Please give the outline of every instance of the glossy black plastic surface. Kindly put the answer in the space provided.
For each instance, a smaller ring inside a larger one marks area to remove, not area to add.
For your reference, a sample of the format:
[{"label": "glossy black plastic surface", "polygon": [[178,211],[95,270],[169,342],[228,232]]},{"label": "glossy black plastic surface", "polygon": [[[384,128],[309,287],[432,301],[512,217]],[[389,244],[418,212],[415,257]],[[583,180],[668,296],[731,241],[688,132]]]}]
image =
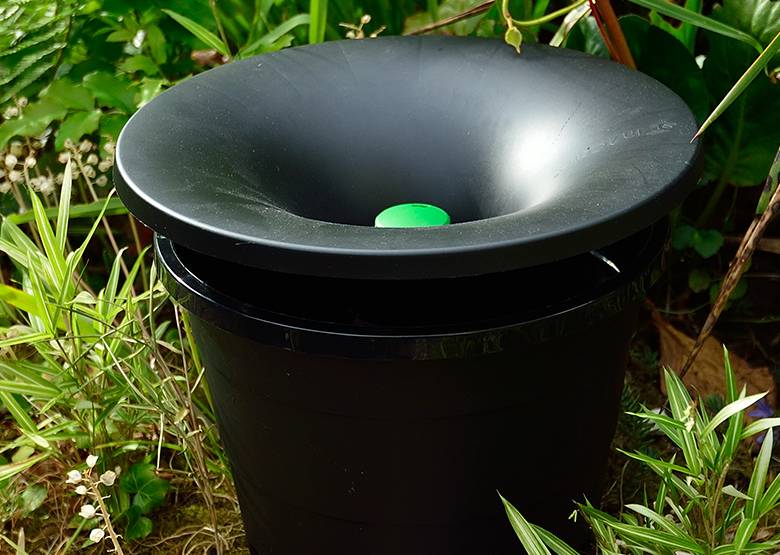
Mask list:
[{"label": "glossy black plastic surface", "polygon": [[419,281],[336,280],[309,276],[291,276],[223,263],[156,237],[157,262],[168,290],[189,311],[216,409],[222,439],[231,463],[250,545],[256,554],[317,555],[507,555],[521,552],[496,493],[498,489],[530,518],[577,544],[584,536],[567,519],[574,499],[598,499],[607,451],[615,426],[626,357],[639,303],[658,272],[668,227],[663,222],[592,254],[545,266],[498,275],[431,281],[426,302],[419,301]]},{"label": "glossy black plastic surface", "polygon": [[[657,81],[609,61],[573,51],[528,44],[520,55],[498,40],[444,37],[390,37],[373,40],[334,42],[286,50],[222,66],[181,83],[143,107],[124,128],[118,142],[114,180],[121,197],[134,214],[158,232],[195,251],[248,266],[303,275],[376,279],[422,279],[478,275],[529,267],[573,256],[624,238],[660,219],[691,189],[696,177],[698,143],[689,144],[697,123],[681,99]],[[375,216],[386,207],[408,201],[438,205],[452,215],[453,225],[426,229],[378,229],[370,226]]]}]

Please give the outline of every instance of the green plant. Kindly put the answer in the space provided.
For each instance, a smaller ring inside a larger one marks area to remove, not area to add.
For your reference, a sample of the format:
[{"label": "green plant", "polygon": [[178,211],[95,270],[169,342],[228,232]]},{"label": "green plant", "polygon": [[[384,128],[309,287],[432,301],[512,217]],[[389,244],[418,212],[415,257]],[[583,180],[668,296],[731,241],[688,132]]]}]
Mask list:
[{"label": "green plant", "polygon": [[[29,236],[7,217],[0,228],[0,250],[14,262],[17,285],[0,284],[0,301],[10,325],[0,328],[0,400],[15,422],[19,434],[0,442],[0,454],[10,454],[10,461],[0,466],[0,480],[10,480],[43,461],[53,461],[65,468],[74,468],[84,449],[99,455],[104,473],[118,466],[129,469],[122,479],[120,492],[106,501],[108,511],[122,522],[126,539],[140,538],[152,531],[148,514],[163,501],[168,482],[155,475],[164,451],[184,458],[180,466],[168,470],[193,476],[213,514],[213,475],[227,475],[227,468],[215,431],[213,413],[196,354],[189,352],[186,326],[182,327],[152,269],[146,279],[150,289],[136,292],[136,281],[141,281],[143,250],[129,267],[123,263],[124,248],[117,250],[104,286],[96,292],[85,280],[85,257],[103,219],[101,211],[77,248],[69,247],[73,237],[68,235],[73,159],[66,166],[54,228],[37,193],[28,191],[34,217]],[[133,462],[155,452],[157,465]],[[162,317],[165,313],[175,318],[176,326]],[[17,487],[7,481],[6,488]]]},{"label": "green plant", "polygon": [[[694,401],[677,375],[667,369],[664,373],[669,398],[670,414],[658,414],[645,410],[634,415],[658,428],[675,447],[677,452],[669,460],[653,457],[641,452],[625,453],[656,473],[661,481],[656,492],[645,491],[645,503],[626,505],[627,511],[615,517],[598,510],[587,501],[578,505],[578,511],[593,531],[599,553],[611,555],[621,553],[667,555],[723,555],[745,553],[766,553],[780,544],[780,535],[761,528],[760,524],[780,507],[780,476],[770,481],[769,468],[773,445],[772,428],[780,425],[780,418],[764,418],[747,425],[744,420],[746,410],[767,394],[746,395],[745,388],[739,389],[724,348],[727,404],[711,417],[701,401]],[[508,500],[502,499],[511,523],[529,555],[575,555],[576,551],[548,532],[527,522]],[[741,449],[747,449],[744,440],[766,431],[746,489],[737,488],[729,471]]]}]

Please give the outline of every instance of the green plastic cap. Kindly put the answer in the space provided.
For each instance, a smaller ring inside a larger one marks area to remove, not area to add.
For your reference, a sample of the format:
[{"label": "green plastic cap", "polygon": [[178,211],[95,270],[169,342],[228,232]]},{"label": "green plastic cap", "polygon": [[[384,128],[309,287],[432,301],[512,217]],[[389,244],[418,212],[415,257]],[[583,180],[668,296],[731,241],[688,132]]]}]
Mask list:
[{"label": "green plastic cap", "polygon": [[384,210],[375,217],[375,227],[392,228],[404,228],[425,227],[442,226],[450,224],[451,221],[448,213],[440,208],[433,205],[420,203],[408,203],[392,206]]}]

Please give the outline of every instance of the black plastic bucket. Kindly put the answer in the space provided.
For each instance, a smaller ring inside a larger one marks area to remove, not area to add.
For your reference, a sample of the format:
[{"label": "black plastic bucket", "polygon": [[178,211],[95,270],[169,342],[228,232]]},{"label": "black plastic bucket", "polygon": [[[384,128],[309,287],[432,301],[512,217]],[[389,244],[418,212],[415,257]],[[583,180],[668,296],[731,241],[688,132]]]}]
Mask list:
[{"label": "black plastic bucket", "polygon": [[660,224],[598,252],[528,270],[472,278],[413,282],[349,281],[279,274],[226,264],[157,237],[157,259],[169,291],[189,310],[217,411],[221,435],[232,465],[249,541],[256,553],[387,554],[516,554],[520,547],[505,516],[496,491],[511,499],[532,520],[577,541],[567,519],[575,500],[598,499],[607,451],[615,427],[628,345],[640,300],[657,273],[667,226]]},{"label": "black plastic bucket", "polygon": [[[250,545],[258,554],[506,554],[520,549],[498,499],[499,490],[531,519],[567,537],[577,539],[567,516],[584,494],[597,501],[607,449],[614,430],[626,355],[639,304],[658,271],[667,232],[664,217],[696,183],[700,144],[689,142],[697,123],[681,99],[655,80],[603,59],[539,45],[526,45],[521,56],[500,41],[440,37],[394,38],[336,42],[286,50],[210,70],[168,90],[132,116],[118,140],[114,173],[117,190],[132,212],[157,232],[157,259],[169,291],[189,312],[218,414],[220,430],[233,469]],[[407,229],[371,226],[387,207],[407,203],[432,204],[450,215],[453,225]]]}]

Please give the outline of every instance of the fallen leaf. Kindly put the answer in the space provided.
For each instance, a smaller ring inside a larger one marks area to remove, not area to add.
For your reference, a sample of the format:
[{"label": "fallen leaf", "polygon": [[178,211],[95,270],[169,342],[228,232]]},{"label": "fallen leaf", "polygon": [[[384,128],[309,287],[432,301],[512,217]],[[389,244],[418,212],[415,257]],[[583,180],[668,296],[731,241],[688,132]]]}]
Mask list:
[{"label": "fallen leaf", "polygon": [[[708,337],[694,363],[686,375],[683,381],[692,393],[703,398],[713,394],[718,394],[725,399],[726,393],[722,344],[713,337]],[[660,363],[662,368],[667,367],[679,373],[686,357],[695,343],[695,339],[674,327],[657,313],[653,313],[653,321],[659,333],[660,343]],[[729,356],[736,378],[738,386],[746,385],[748,395],[769,391],[766,399],[770,406],[776,407],[776,391],[774,379],[768,367],[752,367],[742,358],[732,352]],[[666,393],[662,373],[661,380],[662,392]]]}]

